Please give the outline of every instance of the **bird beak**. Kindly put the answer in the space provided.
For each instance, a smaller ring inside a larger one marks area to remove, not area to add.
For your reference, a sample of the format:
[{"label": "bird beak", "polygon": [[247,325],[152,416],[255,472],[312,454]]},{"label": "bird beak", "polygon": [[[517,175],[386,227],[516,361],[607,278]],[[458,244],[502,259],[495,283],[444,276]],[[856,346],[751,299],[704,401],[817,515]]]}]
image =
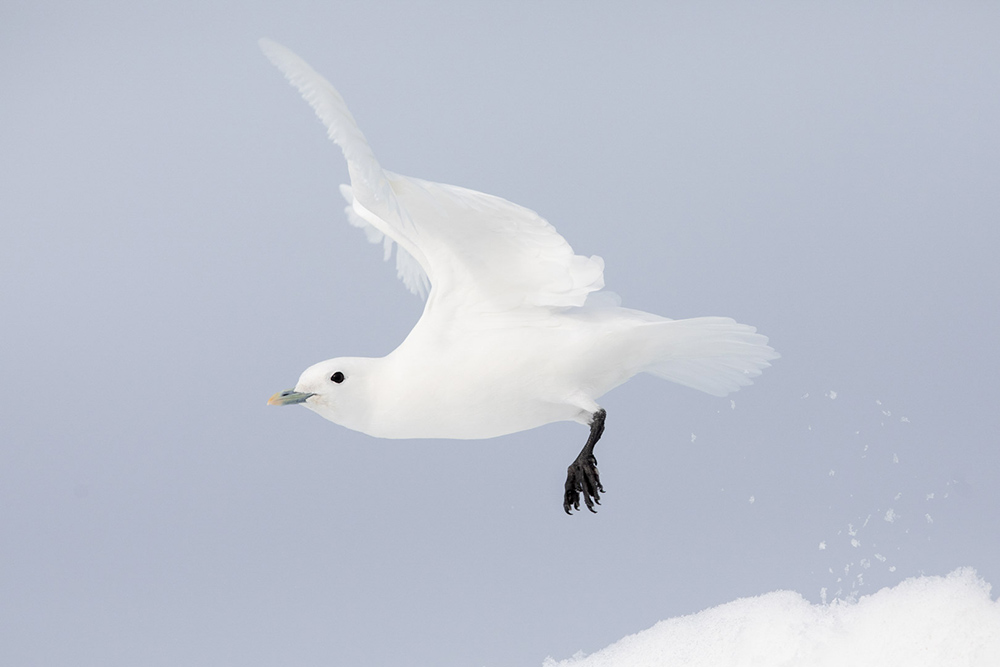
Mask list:
[{"label": "bird beak", "polygon": [[315,394],[311,393],[297,392],[293,389],[276,393],[268,399],[268,405],[273,405],[278,406],[302,403]]}]

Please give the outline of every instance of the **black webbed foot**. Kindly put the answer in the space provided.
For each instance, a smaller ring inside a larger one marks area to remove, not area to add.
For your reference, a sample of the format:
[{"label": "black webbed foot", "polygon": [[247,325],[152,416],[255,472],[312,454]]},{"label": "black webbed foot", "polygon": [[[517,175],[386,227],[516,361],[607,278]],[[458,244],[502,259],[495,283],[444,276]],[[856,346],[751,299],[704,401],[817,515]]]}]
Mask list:
[{"label": "black webbed foot", "polygon": [[600,494],[605,492],[601,484],[596,458],[593,453],[593,449],[603,432],[606,413],[605,409],[599,409],[593,416],[590,424],[591,432],[587,442],[576,459],[567,469],[567,477],[564,489],[564,499],[563,506],[566,513],[571,514],[571,508],[580,511],[579,497],[582,492],[585,504],[588,510],[595,513],[594,504],[600,504]]},{"label": "black webbed foot", "polygon": [[600,494],[605,491],[601,484],[596,459],[593,455],[585,457],[581,455],[567,469],[563,507],[566,514],[571,514],[571,508],[580,511],[580,501],[579,496],[582,492],[587,509],[595,513],[594,504],[600,505]]}]

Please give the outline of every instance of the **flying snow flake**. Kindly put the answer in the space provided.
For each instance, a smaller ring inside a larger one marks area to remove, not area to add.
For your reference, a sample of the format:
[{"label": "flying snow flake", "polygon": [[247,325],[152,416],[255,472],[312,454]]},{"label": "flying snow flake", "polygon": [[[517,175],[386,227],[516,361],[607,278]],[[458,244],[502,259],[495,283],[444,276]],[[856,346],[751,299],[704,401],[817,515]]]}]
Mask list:
[{"label": "flying snow flake", "polygon": [[934,522],[934,521],[930,514],[929,513],[924,515],[927,523],[930,524]]},{"label": "flying snow flake", "polygon": [[894,523],[898,515],[897,515],[892,507],[886,513],[884,517],[885,522]]},{"label": "flying snow flake", "polygon": [[749,502],[750,504],[754,504],[755,500],[755,496],[753,495],[752,494],[749,498]]},{"label": "flying snow flake", "polygon": [[893,455],[893,462],[894,464],[898,464],[899,463],[899,459],[897,454],[895,452]]},{"label": "flying snow flake", "polygon": [[819,550],[825,550],[826,548],[826,543],[825,541],[821,541],[818,546]]},{"label": "flying snow flake", "polygon": [[697,437],[693,432],[691,435],[691,442],[694,443]]},{"label": "flying snow flake", "polygon": [[926,500],[930,500],[934,499],[935,495],[933,492],[926,495]]},{"label": "flying snow flake", "polygon": [[851,538],[851,543],[852,547],[856,548],[860,547],[861,544],[859,540],[855,538]]},{"label": "flying snow flake", "polygon": [[830,470],[828,474],[830,477],[834,477],[836,473],[835,474],[835,470],[831,469]]},{"label": "flying snow flake", "polygon": [[837,397],[837,392],[833,390],[828,391],[825,395],[826,396],[832,400],[835,400]]},{"label": "flying snow flake", "polygon": [[731,400],[730,402],[732,411],[733,410],[735,410],[736,405],[734,400]]},{"label": "flying snow flake", "polygon": [[886,561],[886,557],[883,555],[879,553],[875,553],[874,556],[879,561],[884,563]]},{"label": "flying snow flake", "polygon": [[900,419],[901,422],[905,423],[909,423],[910,421],[908,417],[904,416],[903,415]]}]

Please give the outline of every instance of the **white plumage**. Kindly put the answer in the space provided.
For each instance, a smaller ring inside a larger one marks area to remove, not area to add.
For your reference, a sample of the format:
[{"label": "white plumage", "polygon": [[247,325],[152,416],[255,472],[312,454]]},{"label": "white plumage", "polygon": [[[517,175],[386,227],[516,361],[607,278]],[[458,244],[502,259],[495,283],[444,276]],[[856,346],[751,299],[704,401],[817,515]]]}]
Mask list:
[{"label": "white plumage", "polygon": [[721,397],[747,384],[778,356],[754,328],[720,316],[675,320],[620,307],[616,295],[603,291],[603,259],[577,255],[555,228],[533,211],[488,194],[395,174],[382,169],[337,90],[296,55],[270,40],[260,40],[262,50],[311,105],[348,161],[351,184],[342,186],[349,223],[363,229],[369,242],[384,244],[386,260],[396,243],[396,271],[409,290],[427,299],[422,316],[402,344],[384,358],[337,358],[319,363],[304,371],[294,389],[272,396],[271,404],[302,403],[329,420],[374,436],[390,438],[490,438],[566,419],[591,425],[591,438],[570,470],[564,506],[568,511],[581,491],[589,508],[601,489],[592,450],[603,429],[604,413],[595,400],[641,371]]}]

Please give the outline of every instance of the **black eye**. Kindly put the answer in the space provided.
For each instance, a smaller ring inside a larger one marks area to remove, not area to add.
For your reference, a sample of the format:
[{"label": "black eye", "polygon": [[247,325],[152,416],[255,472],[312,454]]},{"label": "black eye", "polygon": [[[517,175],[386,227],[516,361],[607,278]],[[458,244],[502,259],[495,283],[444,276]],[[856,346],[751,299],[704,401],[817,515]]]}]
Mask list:
[{"label": "black eye", "polygon": [[330,379],[335,383],[341,383],[345,380],[345,376],[342,372],[338,371],[332,375]]}]

